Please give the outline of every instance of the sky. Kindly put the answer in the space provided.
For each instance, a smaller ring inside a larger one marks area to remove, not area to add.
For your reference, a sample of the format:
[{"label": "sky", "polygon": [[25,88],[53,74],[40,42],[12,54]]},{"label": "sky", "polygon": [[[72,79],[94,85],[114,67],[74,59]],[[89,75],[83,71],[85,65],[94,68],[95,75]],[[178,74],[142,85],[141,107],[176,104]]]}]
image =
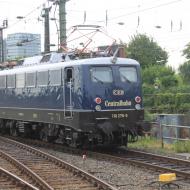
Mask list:
[{"label": "sky", "polygon": [[[182,51],[187,43],[190,42],[190,30],[189,23],[190,13],[189,9],[190,5],[190,0],[116,0],[118,1],[110,0],[70,0],[66,2],[67,22],[67,34],[69,35],[71,26],[82,24],[93,24],[102,26],[107,33],[114,39],[128,43],[135,34],[145,34],[150,37],[159,44],[162,48],[168,52],[169,56],[168,65],[172,66],[176,70],[185,60],[182,55]],[[9,27],[4,32],[4,37],[11,33],[22,32],[40,33],[42,37],[42,50],[43,48],[44,24],[41,14],[43,6],[47,7],[52,5],[52,1],[42,0],[34,0],[30,1],[22,0],[0,0],[0,27],[2,24],[4,19],[8,19]],[[57,34],[56,21],[50,21],[51,44],[57,44],[58,35]],[[58,20],[58,7],[52,6],[50,18],[56,17]],[[18,15],[24,17],[24,19],[17,19]],[[102,42],[102,38],[98,38],[100,43]]]}]

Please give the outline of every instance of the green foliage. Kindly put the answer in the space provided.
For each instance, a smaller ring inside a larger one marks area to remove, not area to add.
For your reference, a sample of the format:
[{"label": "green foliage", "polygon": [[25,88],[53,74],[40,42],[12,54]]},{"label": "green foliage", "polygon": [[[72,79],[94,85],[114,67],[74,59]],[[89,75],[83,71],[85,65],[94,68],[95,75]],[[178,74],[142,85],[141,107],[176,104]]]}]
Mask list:
[{"label": "green foliage", "polygon": [[161,94],[163,95],[159,97],[161,97],[160,100],[161,104],[165,104],[166,102],[170,105],[175,104],[175,94],[169,93],[163,93],[165,94]]},{"label": "green foliage", "polygon": [[189,42],[186,46],[186,47],[183,51],[183,55],[188,59],[190,59],[190,44]]},{"label": "green foliage", "polygon": [[181,66],[180,64],[179,70],[179,73],[183,80],[183,82],[186,82],[184,83],[189,84],[190,78],[190,44],[189,42],[186,46],[186,47],[183,51],[183,55],[185,56],[188,61],[184,62]]},{"label": "green foliage", "polygon": [[188,94],[177,93],[175,97],[175,103],[178,107],[179,106],[183,103],[184,104],[185,103],[189,103],[189,96],[190,94],[186,93]]},{"label": "green foliage", "polygon": [[[188,61],[186,62],[179,67],[179,73],[182,77],[183,81],[188,84],[190,80],[190,61]],[[190,53],[189,51],[189,55],[190,57]]]},{"label": "green foliage", "polygon": [[167,52],[162,49],[156,42],[154,42],[152,38],[150,38],[143,34],[139,34],[137,35],[132,37],[132,38],[127,47],[127,53],[128,57],[136,60],[140,62],[142,68],[145,68],[154,65],[165,65],[167,61],[168,57],[168,56]]},{"label": "green foliage", "polygon": [[151,121],[149,122],[153,121],[154,117],[153,114],[152,114],[146,110],[145,109],[144,116],[145,121]]},{"label": "green foliage", "polygon": [[190,152],[190,141],[176,141],[178,142],[174,143],[174,147],[173,148],[175,152],[179,153]]},{"label": "green foliage", "polygon": [[133,143],[129,143],[129,147],[132,148],[140,148],[144,149],[145,148],[149,148],[153,147],[155,148],[159,148],[161,147],[161,143],[160,140],[157,139],[152,137],[151,138],[149,137],[141,137],[137,142]]},{"label": "green foliage", "polygon": [[137,142],[133,143],[129,143],[127,147],[134,148],[142,150],[146,149],[154,153],[159,153],[163,154],[167,153],[167,154],[169,153],[174,154],[172,153],[177,153],[190,152],[190,141],[176,141],[176,142],[172,144],[168,144],[164,143],[164,147],[162,149],[162,145],[160,140],[153,137],[141,137]]},{"label": "green foliage", "polygon": [[173,86],[177,86],[178,82],[177,77],[176,79],[175,75],[169,75],[167,76],[168,75],[164,76],[160,79],[161,81],[162,86],[165,88],[169,88]]},{"label": "green foliage", "polygon": [[181,84],[181,81],[178,80],[178,86],[174,86],[167,89],[166,88],[164,92],[168,92],[176,94],[177,93],[190,93],[190,85]]},{"label": "green foliage", "polygon": [[153,85],[157,84],[159,89],[164,88],[173,87],[171,86],[176,86],[178,82],[178,80],[175,74],[175,73],[171,67],[164,66],[160,65],[153,65],[155,66],[151,66],[142,70],[142,74],[143,82],[144,83],[151,85]]},{"label": "green foliage", "polygon": [[186,113],[190,111],[190,103],[182,103],[178,108],[178,112],[181,113]]},{"label": "green foliage", "polygon": [[[169,67],[162,65],[154,65],[149,67],[142,70],[143,84],[143,96],[144,94],[143,100],[145,108],[146,109],[150,110],[151,112],[164,113],[169,113],[184,112],[189,110],[190,108],[188,104],[186,94],[184,94],[180,95],[181,90],[183,89],[184,93],[187,89],[187,87],[183,86],[184,87],[181,86],[178,90],[178,85],[179,81],[182,84],[180,77],[175,74],[171,67]],[[188,87],[189,91],[190,93],[190,87],[189,89]],[[183,108],[180,106],[183,105]]]},{"label": "green foliage", "polygon": [[164,93],[160,93],[156,94],[149,95],[151,94],[145,95],[144,96],[144,103],[145,109],[152,110],[152,112],[163,113],[185,113],[189,111],[190,109],[190,105],[189,98],[190,94],[188,93],[175,93],[168,92]]}]

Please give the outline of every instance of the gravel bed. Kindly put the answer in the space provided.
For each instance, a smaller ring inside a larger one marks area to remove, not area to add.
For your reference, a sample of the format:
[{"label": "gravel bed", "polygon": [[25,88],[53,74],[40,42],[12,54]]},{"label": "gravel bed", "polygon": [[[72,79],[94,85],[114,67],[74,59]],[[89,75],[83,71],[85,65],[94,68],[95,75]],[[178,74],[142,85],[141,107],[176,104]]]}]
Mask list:
[{"label": "gravel bed", "polygon": [[[41,150],[49,153],[67,162],[80,168],[97,177],[118,188],[118,190],[156,190],[160,189],[157,180],[158,182],[159,173],[156,174],[154,171],[149,170],[145,168],[141,168],[133,165],[127,164],[117,164],[113,162],[109,161],[101,160],[97,160],[90,158],[89,159],[87,154],[85,161],[82,155],[81,156],[64,153],[52,150],[48,150],[43,148],[40,148]],[[174,183],[177,183],[180,187],[179,189],[184,190],[189,190],[190,188],[190,183],[189,181],[183,182],[185,181],[177,181]],[[177,189],[179,188],[177,188],[173,186],[169,189]],[[156,182],[154,183],[151,186],[151,182]],[[164,188],[167,189],[169,188]]]}]

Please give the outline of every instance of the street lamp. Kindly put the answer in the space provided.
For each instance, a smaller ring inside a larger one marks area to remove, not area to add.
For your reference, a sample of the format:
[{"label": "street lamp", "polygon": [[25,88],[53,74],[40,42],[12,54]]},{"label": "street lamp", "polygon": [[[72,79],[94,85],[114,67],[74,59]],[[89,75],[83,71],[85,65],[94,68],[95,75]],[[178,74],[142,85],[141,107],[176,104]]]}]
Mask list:
[{"label": "street lamp", "polygon": [[20,19],[24,19],[24,17],[22,16],[18,16],[15,18]]},{"label": "street lamp", "polygon": [[159,29],[163,28],[159,25],[156,25],[155,28]]},{"label": "street lamp", "polygon": [[124,25],[126,23],[122,22],[119,22],[116,24],[120,25]]}]

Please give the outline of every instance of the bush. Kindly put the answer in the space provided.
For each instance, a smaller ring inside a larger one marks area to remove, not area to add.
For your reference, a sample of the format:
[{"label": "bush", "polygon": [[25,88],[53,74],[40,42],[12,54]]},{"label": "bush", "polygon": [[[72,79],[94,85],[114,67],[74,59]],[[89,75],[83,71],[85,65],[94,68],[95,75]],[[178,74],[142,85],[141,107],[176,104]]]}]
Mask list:
[{"label": "bush", "polygon": [[151,121],[155,118],[154,117],[148,110],[145,110],[144,115],[145,122],[146,121]]},{"label": "bush", "polygon": [[189,152],[190,152],[190,141],[177,141],[174,145],[174,151],[178,153]]},{"label": "bush", "polygon": [[144,98],[144,103],[145,109],[150,109],[157,110],[158,113],[185,113],[189,111],[190,109],[189,97],[190,95],[189,93],[158,93],[160,94],[145,95]]},{"label": "bush", "polygon": [[181,113],[185,113],[189,112],[190,108],[190,103],[183,103],[178,107],[178,111]]}]

